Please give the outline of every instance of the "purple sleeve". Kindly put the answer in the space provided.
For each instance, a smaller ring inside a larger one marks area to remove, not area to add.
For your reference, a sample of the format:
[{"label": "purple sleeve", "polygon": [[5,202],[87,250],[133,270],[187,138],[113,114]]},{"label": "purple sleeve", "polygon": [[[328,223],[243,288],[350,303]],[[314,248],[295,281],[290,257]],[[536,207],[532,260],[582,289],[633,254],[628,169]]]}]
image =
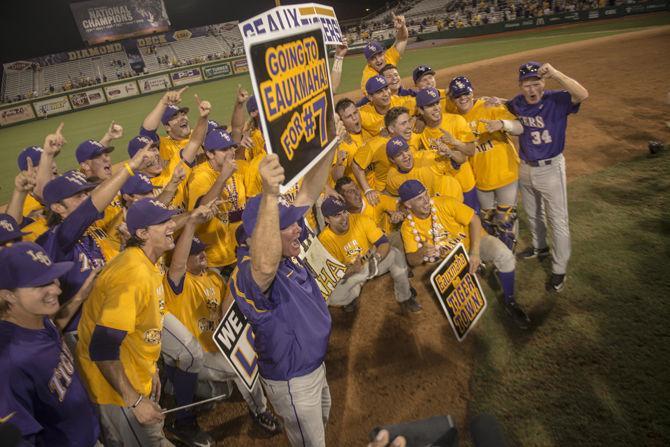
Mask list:
[{"label": "purple sleeve", "polygon": [[176,295],[180,295],[183,291],[184,284],[186,275],[184,274],[179,282],[175,284],[168,275],[166,275],[169,287],[173,292]]},{"label": "purple sleeve", "polygon": [[139,135],[147,137],[151,139],[157,143],[160,139],[156,131],[157,130],[149,130],[145,129],[141,127],[140,126]]},{"label": "purple sleeve", "polygon": [[550,94],[552,99],[556,105],[558,109],[562,111],[562,113],[566,115],[579,112],[580,104],[581,103],[575,104],[572,103],[572,98],[569,92],[563,90],[559,91],[552,91]]},{"label": "purple sleeve", "polygon": [[369,99],[366,97],[364,97],[357,102],[354,104],[358,107],[361,107],[366,104],[369,103]]},{"label": "purple sleeve", "polygon": [[9,417],[6,422],[11,423],[20,430],[22,438],[32,444],[31,438],[43,429],[42,425],[33,417],[34,411],[32,403],[34,399],[34,394],[32,382],[19,371],[11,368],[10,360],[3,357],[0,361],[5,363],[0,370],[0,411],[0,417],[4,418]]},{"label": "purple sleeve", "polygon": [[505,104],[506,107],[509,111],[511,113],[517,116],[518,116],[518,114],[516,110],[517,102],[519,100],[520,96],[518,94],[517,96],[513,98]]},{"label": "purple sleeve", "polygon": [[251,272],[251,261],[248,257],[238,263],[237,273],[231,276],[230,283],[230,289],[238,304],[248,318],[253,318],[253,315],[261,314],[276,307],[276,303],[272,302],[269,297],[272,287],[272,285],[265,294],[256,283]]},{"label": "purple sleeve", "polygon": [[89,350],[89,354],[92,361],[105,361],[118,360],[120,357],[120,346],[127,333],[127,332],[99,325],[96,326],[92,335]]},{"label": "purple sleeve", "polygon": [[385,235],[384,235],[381,237],[375,242],[374,243],[375,246],[378,247],[383,244],[389,242],[388,237]]},{"label": "purple sleeve", "polygon": [[54,231],[57,244],[60,249],[65,252],[69,252],[75,244],[84,234],[89,227],[97,220],[103,217],[104,214],[98,211],[93,204],[91,198],[89,197],[58,225]]}]

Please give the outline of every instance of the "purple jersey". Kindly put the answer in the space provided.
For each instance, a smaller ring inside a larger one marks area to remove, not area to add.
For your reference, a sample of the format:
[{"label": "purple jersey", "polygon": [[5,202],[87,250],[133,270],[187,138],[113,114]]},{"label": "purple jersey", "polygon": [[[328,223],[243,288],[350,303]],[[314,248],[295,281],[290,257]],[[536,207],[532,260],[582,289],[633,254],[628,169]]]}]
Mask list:
[{"label": "purple jersey", "polygon": [[39,330],[27,329],[6,321],[0,321],[0,417],[12,416],[7,420],[20,430],[24,439],[38,446],[70,446],[89,447],[96,444],[99,433],[99,425],[95,411],[79,376],[75,370],[73,357],[52,322],[45,318],[44,323],[45,328]]},{"label": "purple jersey", "polygon": [[[104,215],[95,208],[90,197],[60,223],[38,238],[36,242],[43,247],[54,262],[73,261],[74,265],[70,271],[60,278],[62,293],[59,299],[62,304],[74,296],[84,283],[93,268],[104,265],[104,257],[94,237],[86,232],[96,230],[89,227]],[[76,331],[80,315],[79,310],[65,328],[65,332]]]},{"label": "purple jersey", "polygon": [[525,161],[535,161],[549,159],[561,154],[564,149],[567,122],[567,118],[569,114],[578,112],[580,104],[572,104],[571,95],[566,91],[545,90],[541,100],[536,104],[528,104],[522,94],[518,95],[506,104],[508,109],[517,116],[525,131],[519,137],[520,148],[519,157]]}]

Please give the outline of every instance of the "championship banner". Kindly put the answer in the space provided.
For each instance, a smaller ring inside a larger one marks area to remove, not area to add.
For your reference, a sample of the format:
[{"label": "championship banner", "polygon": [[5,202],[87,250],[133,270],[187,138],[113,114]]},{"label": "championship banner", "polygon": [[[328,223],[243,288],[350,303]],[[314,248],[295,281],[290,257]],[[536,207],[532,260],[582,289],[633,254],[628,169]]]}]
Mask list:
[{"label": "championship banner", "polygon": [[287,31],[298,31],[312,24],[318,24],[323,30],[325,43],[329,45],[338,45],[343,43],[343,35],[333,8],[328,6],[312,3],[307,3],[289,6],[279,6],[242,22],[238,25],[244,41],[252,37],[279,33]]},{"label": "championship banner", "polygon": [[65,112],[73,110],[67,96],[61,96],[63,97],[54,98],[38,101],[33,102],[33,105],[38,117],[45,117],[53,114]]},{"label": "championship banner", "polygon": [[242,380],[245,386],[250,392],[259,376],[257,356],[254,347],[254,335],[244,315],[234,301],[224,315],[220,323],[213,333],[213,340],[216,345],[225,358]]},{"label": "championship banner", "polygon": [[125,38],[163,32],[169,30],[170,22],[162,0],[89,0],[87,1],[70,3],[70,7],[81,36],[88,45],[92,45],[108,41],[120,40]]},{"label": "championship banner", "polygon": [[309,268],[319,287],[326,302],[338,283],[342,278],[346,270],[346,266],[341,263],[328,252],[319,240],[316,237],[312,239],[310,244],[304,255],[304,260]]},{"label": "championship banner", "polygon": [[112,101],[120,99],[138,95],[139,91],[137,85],[135,81],[130,81],[122,83],[104,87],[105,93],[109,101]]},{"label": "championship banner", "polygon": [[137,81],[141,92],[144,93],[158,91],[167,89],[171,88],[170,78],[167,74],[163,74],[158,76],[143,78]]},{"label": "championship banner", "polygon": [[468,256],[463,244],[459,243],[441,263],[431,275],[430,280],[449,322],[459,342],[462,342],[484,312],[488,305],[477,276],[469,273],[470,264]]},{"label": "championship banner", "polygon": [[263,134],[268,152],[278,154],[280,162],[285,171],[286,183],[279,188],[281,193],[287,191],[319,161],[336,142],[335,133],[334,109],[328,60],[321,27],[313,25],[300,30],[245,40],[245,47],[253,89],[259,108]]},{"label": "championship banner", "polygon": [[0,109],[0,126],[5,126],[11,124],[28,120],[35,118],[35,114],[30,104],[25,102],[24,104],[13,106],[6,108]]},{"label": "championship banner", "polygon": [[76,93],[69,95],[71,104],[74,109],[77,109],[88,106],[93,105],[105,103],[106,101],[104,94],[101,88],[90,90]]},{"label": "championship banner", "polygon": [[213,79],[230,76],[232,75],[232,70],[231,66],[229,62],[224,62],[224,63],[213,65],[207,66],[203,68],[203,73],[207,79]]},{"label": "championship banner", "polygon": [[202,76],[201,72],[199,68],[192,68],[171,73],[172,84],[176,87],[177,86],[194,83],[202,80]]}]

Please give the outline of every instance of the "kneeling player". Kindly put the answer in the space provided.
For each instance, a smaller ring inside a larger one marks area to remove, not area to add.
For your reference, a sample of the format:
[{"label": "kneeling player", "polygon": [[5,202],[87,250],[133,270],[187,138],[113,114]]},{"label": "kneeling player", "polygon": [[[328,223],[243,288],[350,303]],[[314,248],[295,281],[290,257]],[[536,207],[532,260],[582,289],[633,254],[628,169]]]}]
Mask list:
[{"label": "kneeling player", "polygon": [[529,321],[528,317],[515,301],[514,294],[515,270],[515,259],[510,249],[498,239],[485,233],[478,218],[473,209],[449,197],[436,197],[430,198],[423,184],[416,180],[408,180],[400,186],[399,191],[401,201],[410,212],[400,228],[409,264],[414,266],[429,262],[435,262],[444,257],[460,242],[469,250],[471,270],[472,275],[476,272],[482,260],[494,263],[503,292],[504,305],[507,312],[521,328],[527,328]]}]

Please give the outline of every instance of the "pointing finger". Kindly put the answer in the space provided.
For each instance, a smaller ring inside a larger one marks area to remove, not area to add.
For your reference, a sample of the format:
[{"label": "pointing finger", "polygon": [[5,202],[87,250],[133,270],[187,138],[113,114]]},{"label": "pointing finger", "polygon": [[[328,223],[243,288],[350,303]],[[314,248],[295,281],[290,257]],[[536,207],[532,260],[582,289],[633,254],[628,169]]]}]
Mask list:
[{"label": "pointing finger", "polygon": [[62,132],[64,126],[64,122],[61,122],[57,128],[56,130],[56,134],[60,135]]},{"label": "pointing finger", "polygon": [[177,91],[177,93],[180,97],[188,88],[188,86],[186,86],[181,89]]},{"label": "pointing finger", "polygon": [[201,103],[201,100],[198,94],[196,93],[194,96],[198,105],[202,104]]}]

